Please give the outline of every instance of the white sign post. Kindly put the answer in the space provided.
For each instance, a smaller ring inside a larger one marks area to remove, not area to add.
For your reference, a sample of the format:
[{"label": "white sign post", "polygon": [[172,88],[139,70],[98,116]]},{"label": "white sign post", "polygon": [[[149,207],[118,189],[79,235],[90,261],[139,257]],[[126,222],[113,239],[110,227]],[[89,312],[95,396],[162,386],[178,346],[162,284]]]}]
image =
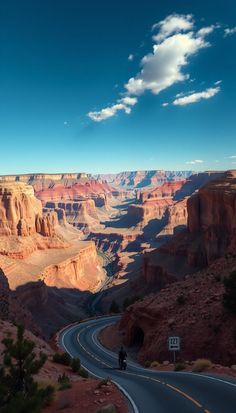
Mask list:
[{"label": "white sign post", "polygon": [[174,337],[169,337],[168,340],[168,345],[169,351],[173,351],[174,361],[174,365],[176,361],[176,356],[175,352],[178,351],[180,351],[180,337],[176,336],[172,336]]}]

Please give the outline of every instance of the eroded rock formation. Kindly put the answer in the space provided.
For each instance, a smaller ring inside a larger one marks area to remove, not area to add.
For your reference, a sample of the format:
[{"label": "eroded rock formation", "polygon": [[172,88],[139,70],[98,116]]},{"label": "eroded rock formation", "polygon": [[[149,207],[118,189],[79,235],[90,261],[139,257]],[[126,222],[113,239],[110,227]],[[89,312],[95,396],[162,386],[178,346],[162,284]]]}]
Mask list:
[{"label": "eroded rock formation", "polygon": [[53,236],[55,232],[55,227],[57,224],[57,215],[49,213],[43,216],[42,206],[41,202],[35,198],[33,187],[23,183],[0,183],[0,236],[5,235],[7,236],[14,235],[26,237],[38,233],[44,236]]}]

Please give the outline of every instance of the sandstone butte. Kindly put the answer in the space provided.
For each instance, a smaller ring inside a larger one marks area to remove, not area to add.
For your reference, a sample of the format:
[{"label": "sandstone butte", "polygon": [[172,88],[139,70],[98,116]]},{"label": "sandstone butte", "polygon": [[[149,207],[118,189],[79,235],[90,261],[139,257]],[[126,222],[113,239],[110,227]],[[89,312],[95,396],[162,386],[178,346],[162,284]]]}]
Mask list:
[{"label": "sandstone butte", "polygon": [[0,266],[6,274],[11,289],[31,281],[43,280],[47,285],[52,286],[71,288],[78,288],[82,290],[93,290],[99,287],[104,277],[100,261],[97,255],[94,242],[79,241],[79,233],[63,220],[59,224],[58,219],[59,210],[43,213],[41,201],[36,199],[32,186],[21,182],[1,182],[0,187]]},{"label": "sandstone butte", "polygon": [[116,336],[115,344],[118,344],[117,329],[119,329],[121,340],[128,346],[132,345],[139,346],[138,357],[140,361],[150,360],[164,361],[170,358],[166,343],[168,336],[179,335],[182,340],[182,346],[180,358],[184,360],[193,360],[199,357],[210,358],[213,362],[230,365],[236,356],[235,338],[236,324],[236,318],[223,307],[222,302],[224,290],[223,279],[236,269],[236,258],[235,254],[236,238],[236,171],[229,171],[222,176],[208,183],[189,199],[187,203],[188,215],[188,226],[186,230],[173,237],[171,241],[162,247],[150,253],[145,254],[142,271],[138,283],[133,285],[133,294],[143,292],[143,286],[147,284],[152,291],[162,288],[160,292],[146,296],[142,301],[138,301],[126,310],[119,325],[111,328],[105,334],[104,340],[109,346],[109,337]]},{"label": "sandstone butte", "polygon": [[45,211],[55,210],[64,212],[67,222],[78,228],[86,234],[92,230],[101,229],[100,221],[109,219],[109,215],[112,211],[111,207],[117,197],[126,197],[125,193],[113,188],[105,180],[94,180],[91,176],[84,173],[76,174],[45,174],[23,175],[13,175],[0,177],[0,180],[7,180],[7,182],[23,182],[32,185],[34,189],[36,197],[41,200]]}]

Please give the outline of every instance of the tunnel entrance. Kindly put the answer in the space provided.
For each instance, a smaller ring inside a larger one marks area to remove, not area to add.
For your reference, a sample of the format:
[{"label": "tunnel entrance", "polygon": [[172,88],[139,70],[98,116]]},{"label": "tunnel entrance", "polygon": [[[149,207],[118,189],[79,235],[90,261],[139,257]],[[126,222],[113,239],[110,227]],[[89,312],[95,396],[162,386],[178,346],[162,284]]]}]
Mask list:
[{"label": "tunnel entrance", "polygon": [[133,346],[134,346],[138,348],[142,347],[144,340],[144,334],[143,330],[139,327],[135,329],[133,336],[133,344],[132,342]]}]

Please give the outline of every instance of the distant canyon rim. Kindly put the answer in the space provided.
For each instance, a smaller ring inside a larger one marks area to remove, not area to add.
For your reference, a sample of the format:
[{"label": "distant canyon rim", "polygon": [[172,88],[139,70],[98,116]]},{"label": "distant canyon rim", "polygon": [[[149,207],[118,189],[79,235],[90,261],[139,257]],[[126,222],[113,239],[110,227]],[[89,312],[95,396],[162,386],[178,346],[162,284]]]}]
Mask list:
[{"label": "distant canyon rim", "polygon": [[[235,233],[236,229],[235,218],[236,201],[235,190],[236,171],[209,171],[198,173],[191,171],[137,171],[94,176],[83,173],[8,175],[0,176],[0,266],[2,271],[1,294],[6,305],[2,305],[2,314],[10,313],[9,318],[23,318],[27,326],[40,334],[48,337],[60,327],[89,315],[88,306],[93,293],[106,286],[98,308],[101,313],[108,313],[113,300],[122,308],[126,299],[132,300],[134,296],[147,300],[147,309],[150,305],[149,293],[164,297],[162,307],[153,317],[154,332],[146,322],[144,307],[138,302],[128,308],[116,330],[121,332],[124,325],[130,326],[124,335],[126,345],[135,345],[137,331],[142,331],[142,340],[139,357],[142,362],[148,357],[154,359],[155,353],[148,343],[163,324],[170,325],[170,332],[174,332],[170,320],[165,320],[157,314],[163,310],[165,301],[172,296],[172,305],[176,298],[175,288],[189,290],[188,295],[193,297],[197,282],[209,290],[209,297],[217,293],[211,285],[208,268],[214,267],[214,277],[222,268],[217,260],[225,260],[227,254],[231,254],[230,263],[226,262],[225,267],[234,270]],[[167,310],[176,314],[178,333],[184,335],[180,328],[182,322],[176,308]],[[166,355],[161,341],[157,357],[164,359]],[[228,364],[230,359],[222,355],[218,360]],[[113,274],[109,283],[109,270]],[[168,332],[163,330],[162,339]],[[153,313],[150,307],[148,318]],[[224,336],[224,342],[231,340]],[[25,309],[17,313],[19,307]],[[202,326],[208,335],[207,327]]]}]

